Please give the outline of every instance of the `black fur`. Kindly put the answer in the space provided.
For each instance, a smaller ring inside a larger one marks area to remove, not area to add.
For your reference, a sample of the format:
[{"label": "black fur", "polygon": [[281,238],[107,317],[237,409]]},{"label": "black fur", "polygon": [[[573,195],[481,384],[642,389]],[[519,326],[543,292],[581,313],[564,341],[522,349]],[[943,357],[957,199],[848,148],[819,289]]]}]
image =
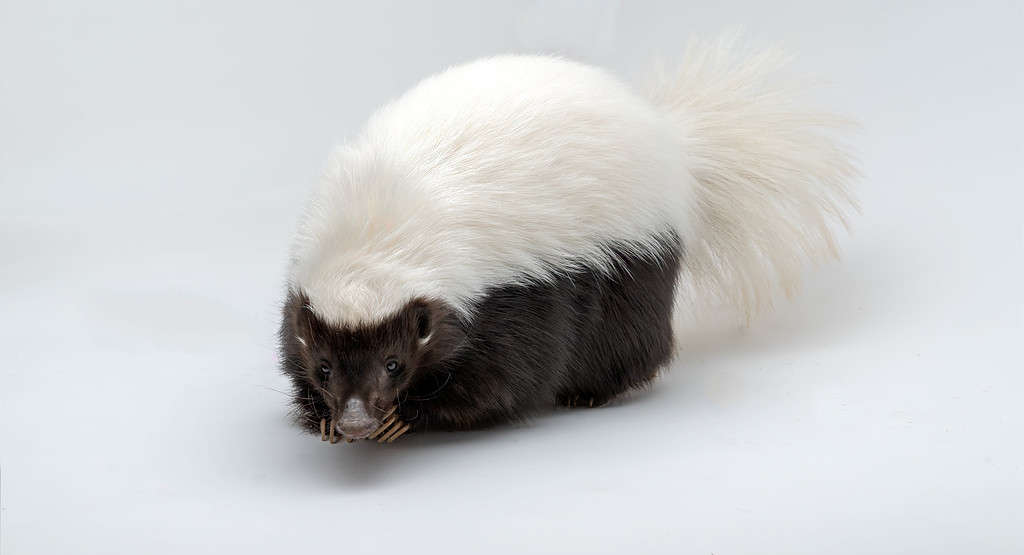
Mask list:
[{"label": "black fur", "polygon": [[[385,410],[397,399],[401,416],[416,429],[472,429],[520,419],[552,407],[558,402],[600,405],[626,390],[646,384],[669,358],[673,349],[672,314],[675,286],[682,250],[676,235],[669,235],[657,256],[641,257],[613,248],[619,261],[612,273],[576,269],[553,281],[492,288],[476,307],[472,322],[460,322],[445,304],[427,299],[417,299],[383,324],[355,329],[334,329],[315,318],[302,296],[292,293],[285,309],[281,332],[284,371],[292,378],[299,422],[317,432],[320,418],[330,418],[350,395],[357,395],[379,410]],[[402,371],[397,377],[383,377],[378,367],[391,357],[402,360]],[[317,360],[325,357],[342,369],[325,380],[316,373]],[[294,337],[305,334],[317,345],[302,346]],[[419,347],[418,338],[431,335],[426,347]]]}]

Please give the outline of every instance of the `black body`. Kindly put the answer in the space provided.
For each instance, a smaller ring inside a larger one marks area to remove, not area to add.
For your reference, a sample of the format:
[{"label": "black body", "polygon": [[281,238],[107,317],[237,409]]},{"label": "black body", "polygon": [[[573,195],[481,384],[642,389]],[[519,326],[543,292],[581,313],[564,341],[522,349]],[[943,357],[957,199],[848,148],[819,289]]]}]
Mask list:
[{"label": "black body", "polygon": [[[291,293],[281,329],[284,370],[293,380],[298,421],[316,433],[321,418],[335,419],[351,396],[358,395],[378,415],[397,401],[400,416],[416,430],[480,428],[525,417],[560,403],[601,405],[622,392],[646,384],[670,357],[673,348],[672,315],[676,281],[683,249],[675,235],[669,235],[658,254],[644,258],[613,247],[619,261],[612,273],[581,269],[565,273],[554,281],[492,288],[477,306],[471,323],[458,320],[443,303],[421,298],[382,324],[351,330],[333,328],[317,320],[300,294]],[[324,364],[344,366],[344,377],[325,377],[312,368],[324,356]],[[377,366],[393,360],[401,361],[401,369],[394,375],[377,370]],[[299,344],[295,335],[311,335],[316,346]],[[425,349],[416,341],[429,336]]]}]

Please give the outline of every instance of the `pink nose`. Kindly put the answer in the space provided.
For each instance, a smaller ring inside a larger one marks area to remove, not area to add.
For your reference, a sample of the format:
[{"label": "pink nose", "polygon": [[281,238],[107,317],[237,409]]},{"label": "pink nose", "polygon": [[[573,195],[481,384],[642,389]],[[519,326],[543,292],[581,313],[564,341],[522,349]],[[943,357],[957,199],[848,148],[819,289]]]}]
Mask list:
[{"label": "pink nose", "polygon": [[363,401],[357,398],[350,398],[346,403],[341,416],[336,424],[336,429],[345,439],[361,439],[365,438],[374,432],[378,427],[380,423],[375,418],[371,417],[367,410]]}]

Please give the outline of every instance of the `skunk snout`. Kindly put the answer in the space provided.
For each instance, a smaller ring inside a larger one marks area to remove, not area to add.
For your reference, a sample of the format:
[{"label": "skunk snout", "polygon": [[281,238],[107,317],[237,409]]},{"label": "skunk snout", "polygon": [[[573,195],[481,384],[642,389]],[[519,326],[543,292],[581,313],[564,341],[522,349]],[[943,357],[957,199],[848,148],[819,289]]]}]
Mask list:
[{"label": "skunk snout", "polygon": [[346,402],[342,413],[336,424],[337,431],[346,439],[362,439],[370,435],[379,427],[380,423],[376,418],[372,417],[366,409],[366,405],[360,398],[352,397]]}]

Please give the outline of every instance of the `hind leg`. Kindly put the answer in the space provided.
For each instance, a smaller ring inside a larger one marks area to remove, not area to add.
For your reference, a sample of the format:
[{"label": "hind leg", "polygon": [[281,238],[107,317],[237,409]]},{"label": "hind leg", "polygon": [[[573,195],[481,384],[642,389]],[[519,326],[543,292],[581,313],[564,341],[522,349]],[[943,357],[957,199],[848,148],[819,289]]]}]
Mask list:
[{"label": "hind leg", "polygon": [[556,397],[556,405],[571,408],[597,408],[605,405],[611,401],[612,397],[600,394],[583,393],[577,394],[561,394]]},{"label": "hind leg", "polygon": [[682,254],[678,238],[673,235],[665,238],[662,251],[654,256],[642,256],[629,252],[618,252],[618,270],[610,274],[595,273],[589,276],[590,281],[576,280],[574,289],[578,340],[569,359],[567,375],[556,398],[559,404],[570,407],[601,406],[622,393],[646,386],[655,376],[660,368],[670,360],[673,349],[672,310],[674,305],[676,279]]},{"label": "hind leg", "polygon": [[644,368],[635,368],[629,371],[621,370],[596,373],[594,383],[577,385],[562,392],[556,396],[556,405],[571,408],[596,408],[606,405],[617,397],[631,390],[639,389],[646,386],[657,376],[658,366],[652,369]]}]

